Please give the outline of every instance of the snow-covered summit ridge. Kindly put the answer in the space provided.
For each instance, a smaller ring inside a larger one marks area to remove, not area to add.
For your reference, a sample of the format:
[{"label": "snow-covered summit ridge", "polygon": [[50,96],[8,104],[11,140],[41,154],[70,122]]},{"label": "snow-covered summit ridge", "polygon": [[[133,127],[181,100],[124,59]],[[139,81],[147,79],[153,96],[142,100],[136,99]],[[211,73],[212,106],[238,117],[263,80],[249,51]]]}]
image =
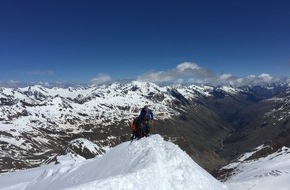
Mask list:
[{"label": "snow-covered summit ridge", "polygon": [[[227,190],[227,187],[214,178],[198,165],[183,151],[176,145],[170,142],[166,142],[158,135],[153,135],[132,143],[128,142],[120,144],[101,157],[96,158],[81,162],[69,163],[61,165],[52,165],[41,168],[37,168],[30,170],[11,173],[0,177],[0,179],[7,182],[0,184],[0,189],[18,190],[22,189],[29,190],[69,189],[80,190],[113,189],[122,189],[127,190],[134,189],[171,190],[179,189],[200,190],[208,189],[209,190]],[[23,175],[26,175],[27,181],[23,181]],[[14,183],[12,184],[11,180],[14,176]],[[22,184],[17,184],[18,180]]]},{"label": "snow-covered summit ridge", "polygon": [[[83,138],[79,138],[69,142],[68,146],[65,151],[66,152],[70,152],[75,153],[82,156],[86,158],[91,158],[96,156],[94,155],[100,155],[104,153],[105,152],[104,148],[106,149],[106,147],[103,147],[100,143],[97,144],[92,142],[87,139]],[[109,149],[108,147],[107,149]]]}]

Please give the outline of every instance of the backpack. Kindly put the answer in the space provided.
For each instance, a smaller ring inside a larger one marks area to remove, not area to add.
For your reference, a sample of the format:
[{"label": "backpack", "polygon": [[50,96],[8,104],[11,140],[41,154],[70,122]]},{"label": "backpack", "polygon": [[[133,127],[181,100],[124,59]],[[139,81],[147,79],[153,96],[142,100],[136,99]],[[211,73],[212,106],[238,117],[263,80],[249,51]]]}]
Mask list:
[{"label": "backpack", "polygon": [[134,120],[135,121],[134,119],[130,124],[130,127],[133,132],[136,131],[136,128]]},{"label": "backpack", "polygon": [[136,117],[133,122],[135,127],[135,131],[139,132],[141,129],[141,125],[139,117]]},{"label": "backpack", "polygon": [[135,138],[139,139],[143,137],[141,130],[141,123],[139,117],[136,117],[130,124],[130,128],[132,129],[132,133],[131,142],[133,139],[137,139]]},{"label": "backpack", "polygon": [[140,124],[139,117],[138,117],[134,118],[134,119],[130,124],[130,128],[133,130],[131,131],[135,131],[139,129],[140,128]]}]

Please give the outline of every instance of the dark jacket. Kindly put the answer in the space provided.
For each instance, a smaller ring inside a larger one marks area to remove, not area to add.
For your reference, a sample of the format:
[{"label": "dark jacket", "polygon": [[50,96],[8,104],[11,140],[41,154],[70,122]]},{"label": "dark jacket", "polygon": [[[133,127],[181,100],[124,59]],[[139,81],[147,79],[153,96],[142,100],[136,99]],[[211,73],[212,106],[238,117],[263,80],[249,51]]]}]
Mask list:
[{"label": "dark jacket", "polygon": [[144,108],[143,108],[140,113],[139,118],[139,120],[140,122],[145,121],[149,121],[154,119],[152,110],[148,109],[148,114]]}]

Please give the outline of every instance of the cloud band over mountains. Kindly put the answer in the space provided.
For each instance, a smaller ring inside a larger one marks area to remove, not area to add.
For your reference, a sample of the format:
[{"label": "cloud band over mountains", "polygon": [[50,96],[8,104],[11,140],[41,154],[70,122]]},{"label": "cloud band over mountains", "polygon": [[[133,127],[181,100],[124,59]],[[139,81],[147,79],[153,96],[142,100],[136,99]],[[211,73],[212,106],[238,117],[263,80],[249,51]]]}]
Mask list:
[{"label": "cloud band over mountains", "polygon": [[[193,62],[184,62],[177,65],[173,68],[168,70],[162,71],[153,71],[144,73],[135,78],[127,79],[120,79],[116,80],[108,74],[104,73],[100,73],[95,77],[90,80],[91,84],[106,84],[114,82],[126,82],[130,81],[135,80],[146,82],[151,82],[155,83],[159,85],[182,84],[186,85],[191,84],[195,84],[202,83],[200,84],[221,85],[243,86],[250,85],[259,85],[275,83],[286,82],[290,84],[290,77],[276,77],[271,75],[267,73],[262,73],[258,75],[254,75],[252,74],[245,77],[239,77],[234,75],[230,73],[226,73],[218,75],[209,69],[204,68]],[[0,81],[0,85],[2,86],[15,87],[41,83],[43,82],[36,82],[26,83],[21,81],[13,80],[8,81]],[[56,74],[53,70],[41,71],[36,70],[30,71],[21,72],[27,75],[39,76],[43,75],[52,76]],[[51,84],[72,84],[66,81],[67,82],[51,82]]]},{"label": "cloud band over mountains", "polygon": [[113,80],[112,79],[110,76],[110,75],[102,73],[100,73],[96,76],[98,77],[93,78],[91,81],[91,83],[96,84],[102,84],[107,83]]},{"label": "cloud band over mountains", "polygon": [[187,84],[194,83],[206,83],[216,85],[221,85],[223,84],[236,86],[251,85],[255,85],[271,83],[282,82],[289,82],[289,78],[284,77],[278,78],[280,77],[274,77],[267,73],[263,73],[257,76],[255,75],[250,75],[243,78],[235,76],[229,73],[218,75],[208,69],[201,67],[195,63],[191,62],[185,62],[180,64],[179,64],[174,68],[170,70],[164,71],[144,73],[143,75],[137,78],[140,81],[159,83],[183,83]]},{"label": "cloud band over mountains", "polygon": [[[234,86],[255,85],[267,84],[271,83],[284,82],[290,82],[290,79],[286,77],[274,77],[267,73],[263,73],[259,75],[250,75],[246,77],[238,77],[228,73],[223,74],[219,75],[206,68],[202,68],[197,64],[193,62],[184,62],[177,65],[176,67],[169,70],[148,72],[142,74],[135,79],[136,80],[146,82],[151,82],[159,84],[184,84],[203,83],[215,85],[230,85]],[[97,77],[91,80],[92,83],[100,84],[103,83],[112,82],[112,78],[106,74],[99,74]]]}]

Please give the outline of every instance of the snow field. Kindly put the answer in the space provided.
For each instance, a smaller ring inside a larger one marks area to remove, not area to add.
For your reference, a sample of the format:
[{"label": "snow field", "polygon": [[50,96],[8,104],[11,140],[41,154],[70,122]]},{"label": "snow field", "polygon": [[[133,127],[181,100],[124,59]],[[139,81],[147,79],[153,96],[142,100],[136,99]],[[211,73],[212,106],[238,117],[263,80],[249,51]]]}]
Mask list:
[{"label": "snow field", "polygon": [[[62,164],[46,166],[42,168],[36,168],[33,170],[21,171],[21,175],[16,172],[5,175],[0,177],[0,183],[4,178],[11,181],[0,185],[0,189],[9,190],[67,190],[94,190],[98,189],[103,190],[129,190],[133,189],[150,190],[176,190],[180,189],[195,190],[227,190],[227,187],[213,177],[198,165],[183,151],[176,145],[170,142],[164,141],[160,135],[154,135],[137,141],[123,143],[110,150],[103,156],[84,161],[73,162],[69,162],[68,159]],[[25,174],[25,180],[22,178]]]}]

